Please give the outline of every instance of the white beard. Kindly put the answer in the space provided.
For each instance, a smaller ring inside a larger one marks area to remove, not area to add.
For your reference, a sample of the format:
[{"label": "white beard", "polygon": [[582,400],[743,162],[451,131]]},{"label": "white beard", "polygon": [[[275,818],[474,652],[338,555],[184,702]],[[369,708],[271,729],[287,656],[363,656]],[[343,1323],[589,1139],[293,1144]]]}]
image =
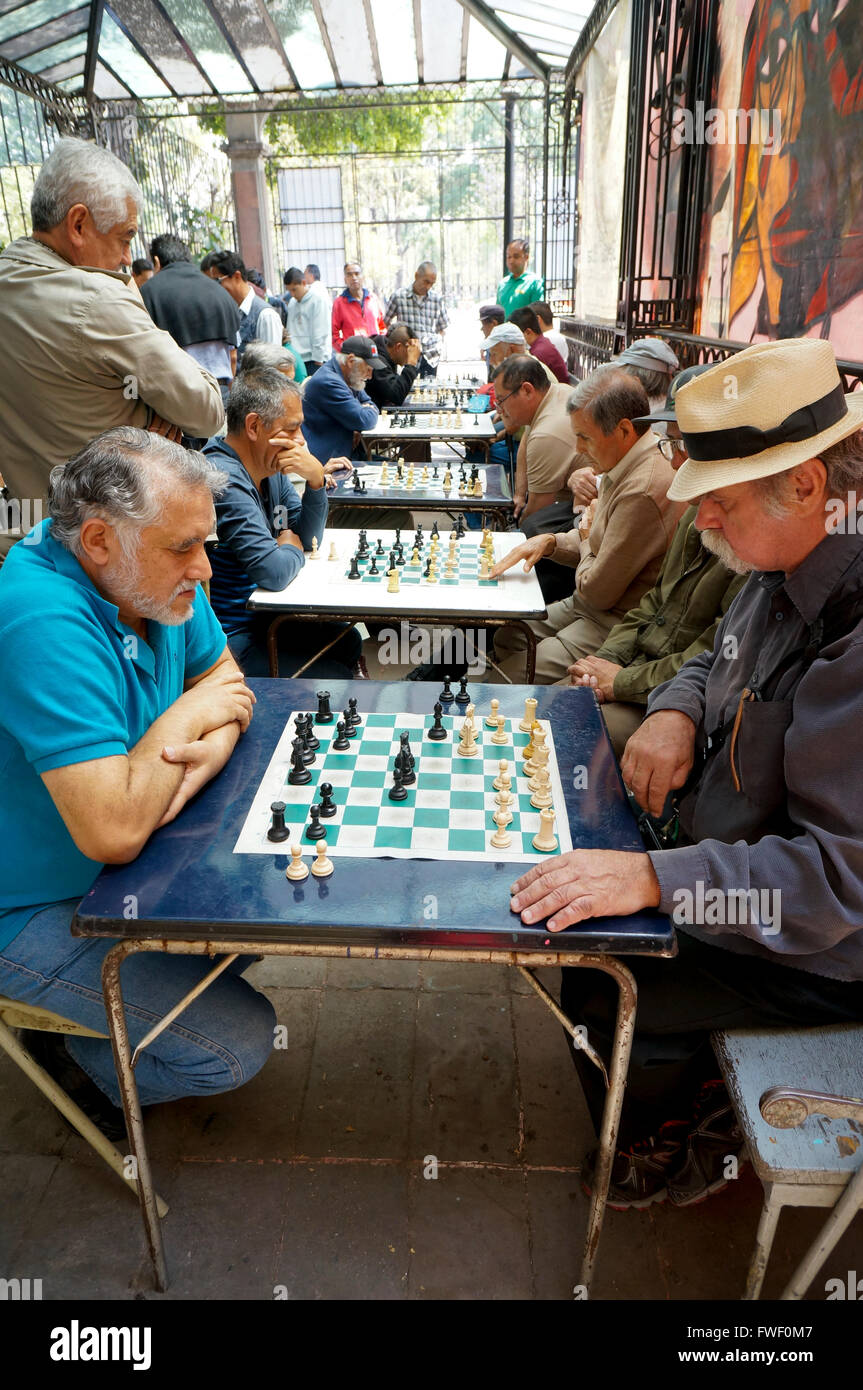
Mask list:
[{"label": "white beard", "polygon": [[171,605],[178,595],[190,587],[189,581],[184,581],[178,586],[165,603],[160,603],[139,590],[140,568],[136,561],[127,558],[107,577],[111,590],[111,596],[114,601],[119,599],[123,605],[145,620],[152,621],[164,626],[180,626],[190,620],[195,610],[191,602],[184,613],[178,614],[172,610]]},{"label": "white beard", "polygon": [[706,550],[715,555],[730,570],[739,574],[749,574],[755,569],[754,565],[743,561],[738,557],[728,541],[718,530],[712,529],[700,532],[702,544]]}]

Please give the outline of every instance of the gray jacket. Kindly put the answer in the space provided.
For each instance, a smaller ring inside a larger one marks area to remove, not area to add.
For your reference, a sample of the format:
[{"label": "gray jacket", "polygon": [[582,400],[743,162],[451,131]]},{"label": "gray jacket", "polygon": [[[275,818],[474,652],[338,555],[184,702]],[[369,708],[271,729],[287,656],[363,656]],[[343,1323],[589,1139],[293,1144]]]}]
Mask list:
[{"label": "gray jacket", "polygon": [[[863,769],[860,750],[861,700],[863,696],[863,536],[829,534],[788,578],[782,573],[753,573],[721,622],[713,648],[685,664],[675,678],[653,692],[647,714],[668,708],[683,711],[697,723],[697,755],[707,754],[698,784],[681,800],[681,825],[692,844],[650,854],[662,889],[661,907],[695,937],[740,952],[778,958],[779,963],[838,979],[863,980]],[[750,902],[779,901],[781,916],[741,910],[739,895],[719,925],[714,912],[693,924],[682,913],[717,888],[723,894],[750,893]]]}]

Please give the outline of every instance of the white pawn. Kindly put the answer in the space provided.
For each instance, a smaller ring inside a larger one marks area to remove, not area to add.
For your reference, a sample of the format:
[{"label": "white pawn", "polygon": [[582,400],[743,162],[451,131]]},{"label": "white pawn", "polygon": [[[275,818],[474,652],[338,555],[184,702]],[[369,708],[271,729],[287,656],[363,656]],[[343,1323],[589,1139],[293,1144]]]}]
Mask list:
[{"label": "white pawn", "polygon": [[334,866],[331,860],[327,857],[327,842],[325,838],[317,841],[315,845],[316,853],[316,858],[311,867],[311,872],[314,876],[323,877],[331,875],[334,870]]},{"label": "white pawn", "polygon": [[309,869],[302,859],[302,848],[300,844],[293,844],[291,847],[291,861],[286,870],[286,877],[291,880],[298,881],[304,880],[309,874]]},{"label": "white pawn", "polygon": [[338,561],[339,557],[337,547],[335,541],[331,541],[330,548],[328,557],[328,561]]},{"label": "white pawn", "polygon": [[505,824],[510,824],[513,818],[511,809],[514,799],[509,792],[503,791],[496,794],[495,801],[505,815],[506,819]]},{"label": "white pawn", "polygon": [[538,770],[535,776],[528,784],[533,793],[530,799],[530,804],[538,809],[550,807],[553,803],[550,784],[550,775],[547,768],[543,767]]},{"label": "white pawn", "polygon": [[498,745],[506,745],[509,740],[505,728],[506,721],[503,715],[497,717],[497,727],[496,731],[491,738],[491,743]]},{"label": "white pawn", "polygon": [[499,700],[493,697],[490,703],[491,711],[485,721],[486,726],[497,729],[498,725],[498,718]]},{"label": "white pawn", "polygon": [[498,828],[491,838],[491,846],[502,849],[507,848],[511,845],[512,839],[511,835],[506,829],[507,822],[506,818],[507,814],[504,810],[498,810],[493,817],[493,819]]},{"label": "white pawn", "polygon": [[500,760],[499,765],[499,774],[493,783],[493,788],[498,791],[508,791],[511,786],[511,778],[509,774],[509,764],[507,760]]},{"label": "white pawn", "polygon": [[462,727],[460,742],[457,747],[458,754],[463,757],[473,757],[477,755],[479,751],[475,738],[473,726],[469,718],[466,718]]},{"label": "white pawn", "polygon": [[558,840],[554,833],[555,817],[552,809],[540,809],[540,829],[532,841],[533,847],[542,852],[553,852],[559,849]]}]

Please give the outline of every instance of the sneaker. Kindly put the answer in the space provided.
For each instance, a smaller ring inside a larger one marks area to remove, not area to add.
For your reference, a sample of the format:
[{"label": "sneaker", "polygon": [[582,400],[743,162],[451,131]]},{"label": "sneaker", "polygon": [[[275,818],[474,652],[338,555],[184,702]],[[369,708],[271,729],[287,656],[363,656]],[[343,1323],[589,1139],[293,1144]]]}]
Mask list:
[{"label": "sneaker", "polygon": [[[661,1126],[656,1136],[633,1143],[627,1150],[619,1150],[613,1161],[607,1205],[615,1210],[642,1209],[665,1200],[668,1195],[668,1175],[680,1162],[688,1131],[687,1121],[668,1121]],[[583,1190],[591,1196],[597,1155],[596,1149],[589,1155],[582,1181]]]},{"label": "sneaker", "polygon": [[[112,1144],[126,1139],[126,1129],[123,1111],[114,1105],[70,1055],[66,1047],[64,1035],[40,1030],[20,1030],[20,1040],[35,1062],[45,1070]],[[63,1116],[65,1122],[74,1130],[74,1125]]]},{"label": "sneaker", "polygon": [[703,1083],[697,1097],[681,1163],[668,1178],[668,1197],[673,1205],[683,1207],[698,1203],[727,1186],[730,1179],[726,1175],[728,1157],[745,1160],[746,1145],[724,1083],[720,1079]]}]

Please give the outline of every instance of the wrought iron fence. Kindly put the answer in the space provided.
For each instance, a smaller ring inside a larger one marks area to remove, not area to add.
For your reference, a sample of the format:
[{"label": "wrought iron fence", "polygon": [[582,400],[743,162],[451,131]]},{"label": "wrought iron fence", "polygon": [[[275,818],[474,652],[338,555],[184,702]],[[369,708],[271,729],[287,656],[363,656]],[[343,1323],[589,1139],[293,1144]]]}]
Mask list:
[{"label": "wrought iron fence", "polygon": [[40,167],[60,134],[88,133],[88,112],[86,106],[9,61],[0,59],[0,247],[26,233],[29,228],[29,208],[32,189]]}]

